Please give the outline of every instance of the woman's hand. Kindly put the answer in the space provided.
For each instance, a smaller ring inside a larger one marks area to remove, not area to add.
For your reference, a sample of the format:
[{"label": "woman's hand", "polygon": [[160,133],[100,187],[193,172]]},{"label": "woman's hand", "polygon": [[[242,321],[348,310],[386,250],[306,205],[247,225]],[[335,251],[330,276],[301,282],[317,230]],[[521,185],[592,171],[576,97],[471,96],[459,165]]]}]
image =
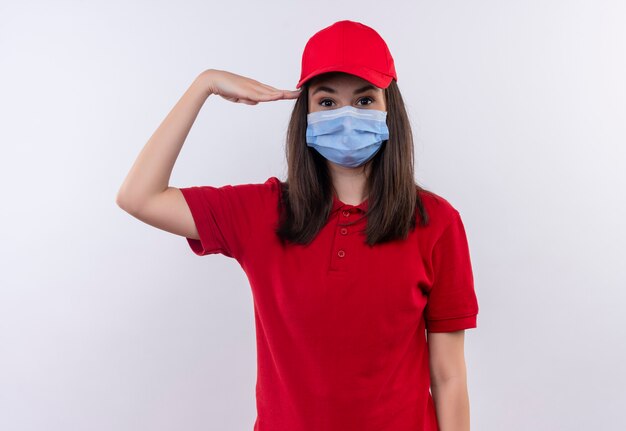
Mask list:
[{"label": "woman's hand", "polygon": [[259,102],[264,102],[283,99],[294,99],[300,96],[301,90],[281,90],[276,88],[259,82],[253,79],[222,70],[214,69],[209,69],[201,73],[204,79],[209,93],[217,95],[231,102],[255,105]]}]

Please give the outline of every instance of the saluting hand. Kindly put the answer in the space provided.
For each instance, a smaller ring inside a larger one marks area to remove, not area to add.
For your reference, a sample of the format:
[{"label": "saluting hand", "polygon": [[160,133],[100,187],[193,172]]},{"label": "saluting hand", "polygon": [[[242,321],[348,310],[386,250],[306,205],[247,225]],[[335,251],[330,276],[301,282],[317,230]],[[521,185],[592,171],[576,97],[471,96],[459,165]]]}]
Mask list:
[{"label": "saluting hand", "polygon": [[250,78],[219,69],[207,69],[204,73],[207,77],[206,81],[211,94],[218,95],[231,102],[255,105],[259,102],[264,102],[285,99],[296,99],[300,94],[301,90],[281,90]]}]

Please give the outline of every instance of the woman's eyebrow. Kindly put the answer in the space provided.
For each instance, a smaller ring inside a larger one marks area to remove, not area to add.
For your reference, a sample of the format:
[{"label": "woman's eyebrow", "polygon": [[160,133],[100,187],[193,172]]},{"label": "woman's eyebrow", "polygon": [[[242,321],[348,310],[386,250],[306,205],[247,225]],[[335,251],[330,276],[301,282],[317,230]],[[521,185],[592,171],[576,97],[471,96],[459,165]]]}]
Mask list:
[{"label": "woman's eyebrow", "polygon": [[[336,90],[330,87],[326,86],[319,86],[313,91],[312,95],[315,95],[317,92],[324,91],[335,94]],[[369,90],[374,90],[377,88],[376,87],[370,84],[367,85],[362,87],[355,90],[353,94],[357,94],[362,93]]]}]

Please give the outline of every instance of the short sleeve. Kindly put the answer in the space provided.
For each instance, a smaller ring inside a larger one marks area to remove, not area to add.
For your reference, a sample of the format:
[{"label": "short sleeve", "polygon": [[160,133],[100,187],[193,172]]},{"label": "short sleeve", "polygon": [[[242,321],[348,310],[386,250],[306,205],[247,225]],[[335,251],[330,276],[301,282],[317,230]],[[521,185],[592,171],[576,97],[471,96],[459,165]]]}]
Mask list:
[{"label": "short sleeve", "polygon": [[468,243],[463,223],[459,213],[455,209],[453,218],[444,229],[434,245],[431,259],[434,277],[424,312],[426,328],[429,332],[449,332],[477,327],[478,302],[474,287],[473,274]]},{"label": "short sleeve", "polygon": [[196,255],[220,254],[240,260],[244,253],[249,242],[254,239],[256,229],[263,225],[268,202],[272,188],[276,186],[278,179],[274,176],[261,184],[251,184],[225,185],[220,187],[210,186],[193,186],[180,189],[188,205],[196,226],[200,239],[185,238],[191,249]]}]

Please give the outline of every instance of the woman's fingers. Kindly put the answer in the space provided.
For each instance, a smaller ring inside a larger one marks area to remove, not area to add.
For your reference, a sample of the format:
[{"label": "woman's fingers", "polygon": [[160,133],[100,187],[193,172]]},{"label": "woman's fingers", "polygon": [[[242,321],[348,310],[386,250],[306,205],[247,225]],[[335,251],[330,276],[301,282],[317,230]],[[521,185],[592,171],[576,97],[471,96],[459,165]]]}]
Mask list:
[{"label": "woman's fingers", "polygon": [[271,91],[261,91],[256,94],[252,99],[253,100],[264,102],[285,99],[290,99],[297,98],[300,93],[299,91],[279,90]]},{"label": "woman's fingers", "polygon": [[209,76],[209,88],[212,94],[220,95],[223,98],[232,102],[249,104],[254,105],[263,102],[284,99],[292,99],[296,98],[301,94],[300,90],[293,91],[289,90],[282,90],[250,78],[222,70],[210,69]]},{"label": "woman's fingers", "polygon": [[299,90],[283,90],[283,98],[288,99],[295,99],[299,97],[301,93],[301,89],[297,89]]},{"label": "woman's fingers", "polygon": [[283,90],[258,81],[254,81],[259,87],[259,93],[263,95],[269,95],[274,97],[265,98],[261,99],[264,101],[284,99],[293,99],[298,97],[301,93],[301,89],[297,90]]},{"label": "woman's fingers", "polygon": [[269,85],[263,83],[259,83],[259,85],[270,91],[279,91],[278,89]]},{"label": "woman's fingers", "polygon": [[292,90],[284,90],[278,89],[274,87],[269,86],[270,89],[281,94],[282,98],[287,99],[293,99],[298,98],[301,93],[302,89]]},{"label": "woman's fingers", "polygon": [[300,90],[294,90],[296,91],[288,90],[282,90],[271,87],[268,94],[275,96],[275,98],[270,100],[289,99],[293,99],[298,98],[301,92]]}]

